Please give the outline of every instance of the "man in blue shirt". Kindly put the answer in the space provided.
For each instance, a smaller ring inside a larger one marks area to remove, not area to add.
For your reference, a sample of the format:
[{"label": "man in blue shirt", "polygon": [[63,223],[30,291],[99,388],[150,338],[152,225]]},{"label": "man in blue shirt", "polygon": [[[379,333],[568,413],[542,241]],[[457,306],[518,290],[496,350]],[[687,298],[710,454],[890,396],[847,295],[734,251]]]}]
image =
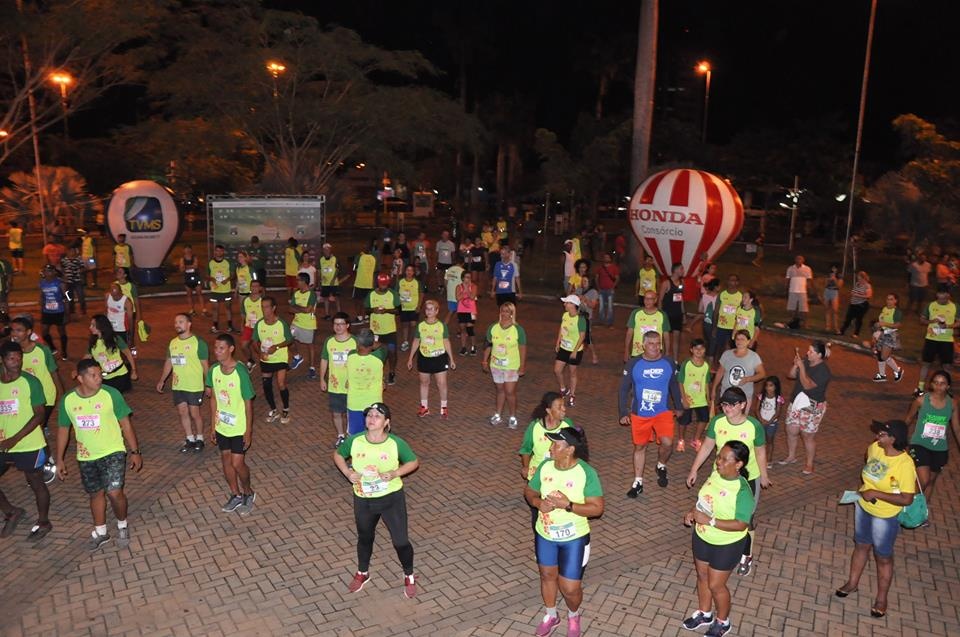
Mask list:
[{"label": "man in blue shirt", "polygon": [[[630,359],[624,370],[619,393],[620,424],[624,426],[631,425],[634,446],[633,459],[635,479],[626,496],[636,498],[643,490],[643,475],[646,445],[655,437],[659,439],[658,460],[656,470],[659,487],[666,487],[668,483],[666,463],[672,453],[675,417],[679,417],[682,411],[682,398],[672,363],[662,355],[661,335],[653,330],[643,334],[643,351],[641,355]],[[670,395],[673,399],[674,411],[670,409],[668,402]],[[630,396],[631,390],[633,394],[632,402]]]},{"label": "man in blue shirt", "polygon": [[513,253],[509,246],[503,246],[500,251],[501,261],[493,265],[493,277],[490,298],[496,298],[498,307],[507,302],[516,303],[517,299],[522,299],[519,264],[513,261]]}]

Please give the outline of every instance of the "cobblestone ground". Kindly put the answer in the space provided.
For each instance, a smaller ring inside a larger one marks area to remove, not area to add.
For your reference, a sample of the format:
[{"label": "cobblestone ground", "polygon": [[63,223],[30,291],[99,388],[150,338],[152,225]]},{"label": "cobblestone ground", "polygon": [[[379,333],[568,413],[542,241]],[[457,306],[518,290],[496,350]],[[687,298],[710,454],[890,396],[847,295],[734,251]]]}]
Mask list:
[{"label": "cobblestone ground", "polygon": [[[523,431],[489,427],[494,390],[475,358],[462,358],[451,376],[451,419],[416,419],[417,375],[403,368],[384,398],[395,410],[395,432],[410,441],[423,467],[406,481],[420,592],[415,601],[403,598],[401,570],[382,526],[371,567],[372,581],[359,594],[349,595],[345,587],[355,568],[355,537],[349,488],[331,463],[333,430],[318,383],[306,380],[306,366],[292,374],[292,424],[264,424],[265,402],[257,400],[253,451],[248,456],[258,497],[255,511],[247,517],[219,512],[226,494],[216,451],[191,456],[177,453],[182,436],[169,395],[153,391],[179,298],[142,301],[155,336],[140,349],[141,381],[129,397],[145,457],[144,471],[127,476],[132,544],[124,551],[112,545],[92,554],[84,547],[92,522],[76,471],[52,488],[52,533],[36,547],[24,539],[29,522],[0,544],[0,630],[6,635],[530,635],[542,609],[517,453]],[[902,384],[873,385],[874,363],[864,355],[838,349],[829,361],[834,374],[815,476],[803,478],[797,465],[772,469],[773,487],[762,494],[754,573],[731,578],[735,635],[948,635],[960,631],[960,528],[949,503],[957,501],[956,457],[944,473],[931,505],[932,526],[900,534],[888,617],[874,620],[868,613],[877,582],[871,562],[857,594],[841,601],[832,592],[844,580],[852,544],[852,509],[835,505],[840,491],[857,486],[862,453],[872,437],[866,428],[871,418],[903,417],[917,370],[910,366]],[[593,553],[585,578],[584,630],[587,635],[674,635],[696,600],[689,531],[680,522],[696,495],[682,484],[694,454],[673,455],[670,486],[660,490],[648,474],[648,489],[637,501],[623,497],[631,479],[629,433],[615,422],[623,329],[594,331],[601,364],[582,366],[578,405],[567,413],[590,434],[592,457],[606,491],[606,515],[593,523]],[[521,414],[529,414],[542,392],[553,387],[552,345],[562,309],[557,302],[531,300],[521,303],[519,318],[530,338],[528,373],[520,384]],[[766,333],[759,348],[769,373],[785,375],[797,338]],[[10,471],[0,482],[12,502],[33,508],[24,482]],[[75,363],[86,322],[70,325]],[[491,301],[481,305],[481,325],[494,316]],[[195,330],[208,336],[209,322],[199,318]],[[776,458],[784,456],[785,440],[778,440]]]}]

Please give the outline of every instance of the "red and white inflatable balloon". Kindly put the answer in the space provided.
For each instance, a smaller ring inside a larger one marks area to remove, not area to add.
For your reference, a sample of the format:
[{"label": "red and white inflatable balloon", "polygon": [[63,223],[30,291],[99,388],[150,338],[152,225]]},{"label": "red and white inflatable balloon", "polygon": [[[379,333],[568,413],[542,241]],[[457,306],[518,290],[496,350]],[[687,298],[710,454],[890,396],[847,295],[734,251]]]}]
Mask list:
[{"label": "red and white inflatable balloon", "polygon": [[673,169],[653,174],[639,186],[633,195],[628,213],[632,229],[646,252],[652,255],[661,273],[669,274],[672,264],[683,264],[685,277],[693,275],[705,252],[708,260],[715,260],[739,234],[743,224],[743,205],[737,193],[728,182],[710,173],[693,169]]}]

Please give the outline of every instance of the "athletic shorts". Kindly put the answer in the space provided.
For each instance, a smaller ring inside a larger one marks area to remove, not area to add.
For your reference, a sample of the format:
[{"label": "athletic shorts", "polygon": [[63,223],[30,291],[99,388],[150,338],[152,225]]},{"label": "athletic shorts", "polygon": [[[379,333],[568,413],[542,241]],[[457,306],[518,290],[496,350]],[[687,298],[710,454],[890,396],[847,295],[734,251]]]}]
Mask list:
[{"label": "athletic shorts", "polygon": [[414,310],[410,311],[401,310],[400,315],[400,322],[405,323],[410,322],[414,322],[418,321],[418,312]]},{"label": "athletic shorts", "polygon": [[950,342],[935,341],[930,339],[925,339],[922,350],[922,362],[927,363],[932,363],[938,360],[943,365],[949,365],[953,363],[954,348],[954,344]]},{"label": "athletic shorts", "polygon": [[457,313],[457,309],[458,305],[457,301],[449,301],[448,299],[447,304],[448,312],[453,313]]},{"label": "athletic shorts", "polygon": [[226,436],[218,432],[216,434],[216,442],[218,447],[221,452],[228,451],[232,454],[244,455],[248,449],[244,447],[244,435],[232,436]]},{"label": "athletic shorts", "polygon": [[538,565],[549,567],[558,567],[559,576],[566,579],[578,581],[582,579],[584,571],[590,555],[590,534],[572,540],[562,541],[556,541],[545,538],[536,532],[535,537],[535,552]]},{"label": "athletic shorts", "polygon": [[358,287],[354,287],[352,297],[355,299],[360,299],[362,300],[367,298],[372,290],[367,288]]},{"label": "athletic shorts", "polygon": [[582,349],[575,354],[567,350],[560,348],[556,353],[555,360],[565,363],[572,366],[578,366],[582,359],[583,353]]},{"label": "athletic shorts", "polygon": [[184,278],[184,283],[185,287],[192,289],[196,289],[201,287],[202,281],[199,275],[195,273],[185,273]]},{"label": "athletic shorts", "polygon": [[0,453],[0,475],[4,474],[12,465],[12,467],[25,473],[30,473],[38,470],[43,466],[47,459],[47,454],[44,448],[38,450],[19,452],[12,452]]},{"label": "athletic shorts", "polygon": [[249,342],[252,340],[253,332],[253,328],[245,325],[241,331],[241,342]]},{"label": "athletic shorts", "polygon": [[132,390],[132,385],[130,373],[126,373],[118,376],[103,379],[103,384],[112,387],[122,394]]},{"label": "athletic shorts", "polygon": [[519,381],[519,370],[502,370],[491,366],[490,370],[493,381],[495,384],[514,383]]},{"label": "athletic shorts", "polygon": [[732,543],[723,545],[717,545],[706,542],[694,531],[692,535],[692,550],[695,560],[708,563],[711,568],[718,571],[731,571],[738,564],[743,553],[747,537],[746,536]]},{"label": "athletic shorts", "polygon": [[189,391],[173,390],[173,403],[175,406],[185,402],[189,406],[201,406],[204,393],[203,391],[194,392]]},{"label": "athletic shorts", "polygon": [[209,301],[216,303],[228,303],[232,301],[233,297],[233,292],[214,292],[210,291],[209,294]]},{"label": "athletic shorts", "polygon": [[825,413],[827,406],[827,401],[817,403],[811,402],[811,408],[799,409],[788,408],[788,411],[785,424],[789,427],[792,426],[799,426],[801,432],[806,433],[817,433]]},{"label": "athletic shorts", "polygon": [[427,357],[418,352],[417,355],[417,371],[420,373],[433,374],[447,372],[449,368],[449,358],[446,353],[432,357]]},{"label": "athletic shorts", "polygon": [[652,441],[655,435],[659,438],[673,438],[674,434],[674,418],[673,413],[669,410],[651,417],[642,417],[635,414],[630,414],[632,438],[634,445],[645,445]]},{"label": "athletic shorts", "polygon": [[393,333],[377,335],[374,336],[375,340],[388,348],[388,350],[396,349],[397,337],[396,332]]},{"label": "athletic shorts", "polygon": [[806,293],[792,293],[788,293],[787,311],[809,312],[808,298]]},{"label": "athletic shorts", "polygon": [[294,341],[303,344],[311,344],[314,342],[316,330],[294,325],[291,325],[290,328]]},{"label": "athletic shorts", "polygon": [[729,329],[716,327],[713,334],[711,341],[710,356],[718,356],[723,353],[726,349],[729,349],[732,338],[733,330]]},{"label": "athletic shorts", "polygon": [[328,392],[328,406],[331,413],[338,414],[343,414],[347,413],[347,404],[346,400],[347,398],[346,394],[342,393]]},{"label": "athletic shorts", "polygon": [[452,263],[447,264],[441,263],[437,263],[436,266],[436,270],[443,272],[444,272],[451,267],[452,267]]},{"label": "athletic shorts", "polygon": [[348,409],[347,412],[348,420],[347,424],[348,426],[347,431],[348,435],[352,435],[364,432],[365,430],[365,417],[362,410],[357,411]]},{"label": "athletic shorts", "polygon": [[334,286],[321,286],[319,296],[323,298],[337,297],[340,295],[339,286]]},{"label": "athletic shorts", "polygon": [[281,370],[285,370],[289,369],[289,364],[286,362],[265,362],[261,361],[260,365],[262,373],[274,373]]},{"label": "athletic shorts", "polygon": [[855,520],[854,537],[855,543],[860,544],[872,545],[875,555],[883,558],[892,556],[894,544],[900,528],[900,524],[897,515],[887,518],[877,517],[865,511],[858,500],[855,504]]},{"label": "athletic shorts", "polygon": [[471,324],[475,323],[475,316],[473,313],[465,312],[457,312],[458,323],[462,325],[465,324]]},{"label": "athletic shorts", "polygon": [[93,494],[103,491],[111,492],[120,490],[124,487],[126,466],[126,452],[120,451],[95,460],[78,462],[79,470],[84,490],[89,494]]},{"label": "athletic shorts", "polygon": [[929,467],[932,472],[940,473],[948,460],[948,450],[931,450],[921,445],[911,444],[909,447],[909,452],[917,467]]},{"label": "athletic shorts", "polygon": [[777,421],[773,421],[768,424],[763,425],[767,441],[772,440],[775,436],[778,430],[779,424]]},{"label": "athletic shorts", "polygon": [[41,313],[41,325],[65,325],[65,318],[66,314],[63,311],[58,313]]},{"label": "athletic shorts", "polygon": [[667,317],[671,327],[670,331],[671,333],[676,332],[678,333],[683,331],[684,323],[684,316],[681,312],[681,314],[668,314]]},{"label": "athletic shorts", "polygon": [[298,275],[285,275],[285,287],[288,289],[294,289],[298,287],[298,279],[299,281]]},{"label": "athletic shorts", "polygon": [[710,419],[708,406],[700,406],[702,407],[697,407],[685,409],[684,410],[679,420],[679,424],[683,426],[689,425],[693,422],[708,422]]},{"label": "athletic shorts", "polygon": [[13,258],[23,258],[24,256],[24,250],[22,249],[14,249],[10,251]]}]

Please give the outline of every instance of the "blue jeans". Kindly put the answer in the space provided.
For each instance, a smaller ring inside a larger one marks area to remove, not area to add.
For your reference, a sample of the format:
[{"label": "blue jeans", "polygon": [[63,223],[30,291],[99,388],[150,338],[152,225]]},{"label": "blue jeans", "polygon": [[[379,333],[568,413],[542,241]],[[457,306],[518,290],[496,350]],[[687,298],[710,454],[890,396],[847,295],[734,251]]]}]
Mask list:
[{"label": "blue jeans", "polygon": [[855,526],[854,539],[857,544],[867,544],[872,545],[876,556],[881,557],[890,557],[893,552],[893,548],[900,526],[897,516],[893,516],[889,518],[879,518],[867,512],[856,501],[855,506]]},{"label": "blue jeans", "polygon": [[609,326],[613,326],[614,310],[614,289],[606,290],[601,289],[599,292],[599,312],[597,320],[597,324],[604,324]]}]

